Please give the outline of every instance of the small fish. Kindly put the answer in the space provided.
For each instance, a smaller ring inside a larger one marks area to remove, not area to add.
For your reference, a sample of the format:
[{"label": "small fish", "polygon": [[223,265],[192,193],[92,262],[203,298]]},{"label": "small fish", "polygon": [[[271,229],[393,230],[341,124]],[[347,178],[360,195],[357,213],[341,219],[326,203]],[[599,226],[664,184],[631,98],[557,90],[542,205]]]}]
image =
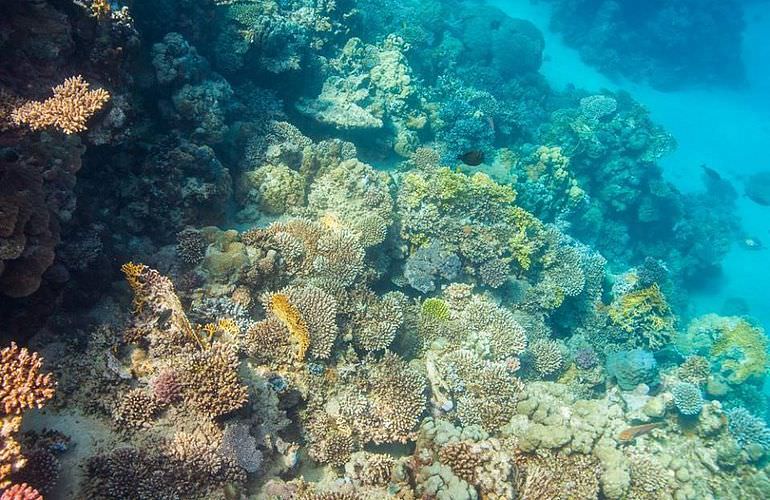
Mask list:
[{"label": "small fish", "polygon": [[761,241],[756,238],[750,237],[746,237],[739,241],[743,247],[748,250],[762,250],[765,248]]},{"label": "small fish", "polygon": [[651,431],[653,429],[665,426],[665,422],[654,422],[656,423],[651,423],[634,426],[628,428],[619,433],[618,440],[622,442],[628,442],[633,440],[637,437]]},{"label": "small fish", "polygon": [[477,166],[483,163],[485,158],[484,152],[480,150],[472,150],[458,156],[457,159],[461,161],[465,164],[469,166]]}]

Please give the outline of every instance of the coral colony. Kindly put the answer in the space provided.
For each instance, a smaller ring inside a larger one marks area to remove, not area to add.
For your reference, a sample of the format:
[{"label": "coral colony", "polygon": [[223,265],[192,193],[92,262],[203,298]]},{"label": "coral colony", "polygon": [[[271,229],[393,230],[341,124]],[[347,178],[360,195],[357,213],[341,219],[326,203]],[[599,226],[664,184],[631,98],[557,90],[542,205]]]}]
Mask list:
[{"label": "coral colony", "polygon": [[[665,180],[656,161],[675,147],[674,141],[629,94],[580,89],[554,90],[540,74],[544,37],[534,25],[483,4],[453,0],[361,1],[190,0],[186,1],[19,0],[0,4],[0,410],[0,485],[3,500],[54,498],[123,499],[690,499],[770,498],[768,399],[760,392],[770,365],[766,332],[743,313],[692,317],[688,304],[693,279],[716,272],[738,230],[733,198],[680,192]],[[672,79],[677,70],[629,38],[631,58],[606,59],[616,37],[571,23],[580,2],[552,0],[556,25],[573,44],[623,74]],[[678,39],[729,51],[695,23]],[[605,14],[616,31],[626,26],[614,11]],[[699,13],[725,21],[716,7]],[[742,68],[722,67],[726,79]]]}]

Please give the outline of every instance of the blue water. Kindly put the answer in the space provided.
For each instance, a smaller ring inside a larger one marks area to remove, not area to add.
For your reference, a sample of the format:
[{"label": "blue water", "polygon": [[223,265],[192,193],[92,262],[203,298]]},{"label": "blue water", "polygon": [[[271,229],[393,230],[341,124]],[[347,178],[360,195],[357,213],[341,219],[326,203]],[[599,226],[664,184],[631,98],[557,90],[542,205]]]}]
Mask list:
[{"label": "blue water", "polygon": [[[747,74],[747,84],[739,89],[707,88],[661,91],[646,85],[620,78],[610,78],[582,61],[578,51],[566,46],[561,36],[549,29],[550,5],[543,3],[533,4],[527,1],[493,0],[489,2],[512,16],[530,20],[540,28],[546,39],[545,56],[541,71],[555,88],[563,88],[570,84],[580,88],[625,90],[650,110],[651,116],[676,138],[679,147],[659,161],[667,179],[683,191],[702,189],[700,165],[706,164],[732,181],[739,190],[744,179],[755,172],[770,169],[770,64],[770,46],[767,42],[767,34],[770,30],[770,5],[766,1],[745,5],[746,28],[743,39],[743,58]],[[695,315],[719,310],[727,299],[739,298],[745,301],[755,319],[770,330],[770,251],[749,251],[737,241],[723,262],[723,275],[719,281],[706,289],[691,291]],[[761,206],[742,196],[738,202],[738,210],[746,235],[770,244],[770,207]]]}]

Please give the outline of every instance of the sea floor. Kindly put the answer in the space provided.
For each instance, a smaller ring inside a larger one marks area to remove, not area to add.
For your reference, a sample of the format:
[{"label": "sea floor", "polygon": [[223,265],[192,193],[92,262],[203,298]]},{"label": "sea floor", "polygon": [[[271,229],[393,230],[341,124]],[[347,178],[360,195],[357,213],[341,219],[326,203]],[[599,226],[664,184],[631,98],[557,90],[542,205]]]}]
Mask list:
[{"label": "sea floor", "polygon": [[[701,165],[708,165],[733,183],[742,194],[744,180],[754,172],[770,169],[770,48],[766,35],[770,30],[770,3],[759,2],[746,6],[747,27],[744,36],[744,57],[748,80],[744,89],[693,89],[665,92],[632,82],[609,78],[583,62],[577,52],[565,45],[559,34],[549,30],[549,6],[541,3],[533,4],[526,0],[490,0],[489,2],[513,16],[530,20],[542,30],[546,39],[545,58],[541,71],[555,88],[562,88],[569,84],[588,89],[624,89],[649,109],[654,120],[666,128],[677,139],[678,149],[660,161],[667,179],[683,191],[701,189]],[[764,243],[765,250],[750,250],[737,241],[723,263],[723,275],[692,295],[694,314],[722,311],[726,301],[740,299],[748,306],[749,312],[766,330],[770,328],[770,207],[762,207],[743,196],[738,200],[738,209],[746,236]]]}]

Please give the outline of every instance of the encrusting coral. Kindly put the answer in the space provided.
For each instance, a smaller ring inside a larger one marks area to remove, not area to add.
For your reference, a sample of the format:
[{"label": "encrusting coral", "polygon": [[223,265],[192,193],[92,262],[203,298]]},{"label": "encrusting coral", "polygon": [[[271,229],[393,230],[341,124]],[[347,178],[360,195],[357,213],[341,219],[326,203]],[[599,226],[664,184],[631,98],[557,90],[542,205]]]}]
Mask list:
[{"label": "encrusting coral", "polygon": [[104,89],[89,90],[90,85],[79,75],[67,79],[61,84],[53,88],[53,96],[41,102],[33,101],[25,103],[13,110],[11,115],[14,122],[19,125],[27,125],[33,130],[38,130],[53,127],[58,129],[67,134],[72,134],[86,130],[86,123],[91,116],[100,110],[110,100],[110,94]]}]

